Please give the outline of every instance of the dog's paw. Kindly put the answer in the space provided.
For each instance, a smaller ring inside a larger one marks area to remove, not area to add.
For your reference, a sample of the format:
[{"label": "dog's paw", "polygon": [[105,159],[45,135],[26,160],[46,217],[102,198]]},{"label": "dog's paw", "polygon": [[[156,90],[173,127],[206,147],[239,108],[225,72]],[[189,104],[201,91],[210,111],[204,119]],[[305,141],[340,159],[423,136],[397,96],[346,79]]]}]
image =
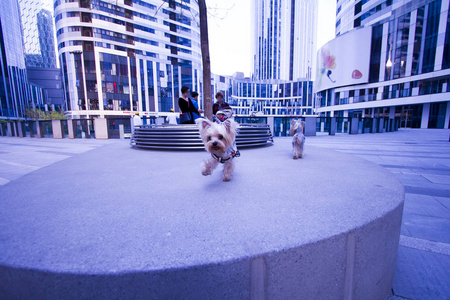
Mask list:
[{"label": "dog's paw", "polygon": [[303,154],[301,154],[297,157],[299,158],[303,158]]},{"label": "dog's paw", "polygon": [[211,175],[211,170],[206,168],[202,170],[202,175],[206,176]]},{"label": "dog's paw", "polygon": [[225,175],[224,173],[223,177],[223,181],[227,182],[231,180],[231,175]]},{"label": "dog's paw", "polygon": [[296,160],[299,158],[297,156],[293,156],[293,159]]}]

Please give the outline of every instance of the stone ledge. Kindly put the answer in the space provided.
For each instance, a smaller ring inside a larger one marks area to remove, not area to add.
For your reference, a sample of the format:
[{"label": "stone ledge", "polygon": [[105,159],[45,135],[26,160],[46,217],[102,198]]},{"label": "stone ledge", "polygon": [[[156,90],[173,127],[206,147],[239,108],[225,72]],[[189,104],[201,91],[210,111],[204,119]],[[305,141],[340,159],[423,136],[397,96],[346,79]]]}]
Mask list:
[{"label": "stone ledge", "polygon": [[403,187],[391,173],[373,163],[348,155],[306,145],[305,158],[295,162],[291,157],[290,139],[278,139],[273,147],[240,151],[242,155],[236,161],[235,177],[227,184],[220,180],[220,169],[208,177],[201,177],[199,163],[209,154],[197,152],[168,152],[131,149],[126,142],[104,146],[31,173],[0,188],[2,199],[0,212],[2,243],[0,250],[0,298],[167,298],[202,299],[310,298],[381,299],[388,295],[393,282],[404,197]]}]

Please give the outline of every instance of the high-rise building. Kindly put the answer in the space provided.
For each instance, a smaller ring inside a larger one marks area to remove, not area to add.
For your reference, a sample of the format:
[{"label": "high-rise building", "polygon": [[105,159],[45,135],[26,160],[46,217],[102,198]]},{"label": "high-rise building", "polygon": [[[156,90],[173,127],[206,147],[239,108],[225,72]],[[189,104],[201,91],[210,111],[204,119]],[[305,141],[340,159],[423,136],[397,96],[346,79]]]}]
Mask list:
[{"label": "high-rise building", "polygon": [[25,67],[25,61],[23,51],[22,33],[19,12],[19,8],[17,0],[2,0],[0,6],[0,118],[6,118],[17,119],[26,117],[26,108],[39,107],[43,105],[43,91],[41,87],[28,83],[27,73]]},{"label": "high-rise building", "polygon": [[20,18],[22,26],[23,36],[23,45],[25,56],[26,66],[34,68],[57,68],[56,57],[56,51],[54,35],[54,26],[53,9],[51,0],[19,0],[20,12]]},{"label": "high-rise building", "polygon": [[107,1],[103,0],[78,0],[72,1],[56,0],[55,5],[55,15],[59,56],[62,68],[68,109],[73,116],[103,116],[110,117],[127,116],[132,112],[137,111],[146,116],[165,115],[173,108],[178,111],[178,99],[181,86],[185,85],[201,94],[201,55],[198,5],[196,1],[130,0]]},{"label": "high-rise building", "polygon": [[[388,17],[399,8],[404,5],[404,1],[394,0],[379,0],[375,1],[371,0],[361,0],[357,1],[353,0],[337,0],[336,21],[336,37],[352,29],[360,27],[368,26]],[[405,1],[410,3],[410,5],[418,1]]]},{"label": "high-rise building", "polygon": [[22,25],[23,39],[23,50],[25,54],[25,62],[29,81],[44,88],[46,108],[64,108],[64,95],[61,77],[61,70],[57,67],[57,63],[53,9],[53,4],[51,0],[19,0],[20,12],[20,20]]},{"label": "high-rise building", "polygon": [[[38,12],[37,17],[37,23],[39,43],[42,60],[42,64],[41,67],[48,68],[57,68],[56,59],[55,43],[54,34],[54,20],[51,12],[43,9]],[[30,64],[26,66],[31,66]]]},{"label": "high-rise building", "polygon": [[253,51],[254,55],[253,60],[253,79],[258,80],[296,80],[309,77],[313,61],[316,44],[317,12],[317,0],[252,0],[253,20]]},{"label": "high-rise building", "polygon": [[337,0],[337,9],[336,38],[325,45],[318,51],[317,76],[315,83],[317,112],[322,116],[339,117],[355,117],[367,119],[369,125],[371,119],[380,119],[381,124],[372,127],[381,130],[389,130],[393,127],[449,128],[450,124],[450,13],[448,0],[389,0],[385,1],[373,0],[352,1],[346,0]]}]

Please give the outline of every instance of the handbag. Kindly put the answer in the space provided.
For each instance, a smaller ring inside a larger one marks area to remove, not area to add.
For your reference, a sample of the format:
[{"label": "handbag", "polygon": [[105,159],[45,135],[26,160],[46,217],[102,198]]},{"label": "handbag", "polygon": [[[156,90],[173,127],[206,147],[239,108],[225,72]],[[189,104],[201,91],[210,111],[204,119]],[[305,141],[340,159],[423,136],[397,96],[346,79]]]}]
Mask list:
[{"label": "handbag", "polygon": [[181,124],[192,123],[192,117],[190,113],[191,112],[188,112],[180,114],[180,122]]},{"label": "handbag", "polygon": [[[190,112],[188,111],[188,112],[180,114],[180,122],[181,124],[192,123],[192,116]],[[188,100],[188,108],[189,110],[189,98]]]}]

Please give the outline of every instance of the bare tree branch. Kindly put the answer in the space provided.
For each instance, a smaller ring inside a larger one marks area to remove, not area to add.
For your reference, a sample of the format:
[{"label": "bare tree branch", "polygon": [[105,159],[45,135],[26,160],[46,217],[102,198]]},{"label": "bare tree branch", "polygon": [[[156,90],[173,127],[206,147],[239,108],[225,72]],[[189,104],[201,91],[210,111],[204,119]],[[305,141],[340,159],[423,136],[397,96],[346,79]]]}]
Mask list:
[{"label": "bare tree branch", "polygon": [[154,15],[155,18],[157,14],[161,8],[167,1],[168,0],[163,0],[163,3],[159,6]]}]

